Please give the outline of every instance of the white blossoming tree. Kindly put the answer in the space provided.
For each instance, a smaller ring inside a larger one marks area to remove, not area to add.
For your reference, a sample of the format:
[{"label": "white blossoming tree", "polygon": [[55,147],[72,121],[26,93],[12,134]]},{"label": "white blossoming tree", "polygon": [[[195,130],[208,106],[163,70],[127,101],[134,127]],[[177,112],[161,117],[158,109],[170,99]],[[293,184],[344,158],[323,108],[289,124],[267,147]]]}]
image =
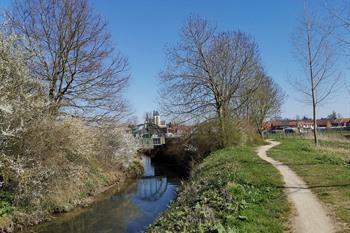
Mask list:
[{"label": "white blossoming tree", "polygon": [[7,36],[0,34],[0,137],[1,149],[5,148],[9,145],[8,143],[12,138],[16,138],[20,133],[24,131],[26,126],[34,119],[40,117],[46,103],[46,101],[41,91],[42,87],[40,83],[30,78],[24,57],[28,57],[20,45],[20,39],[14,34]]},{"label": "white blossoming tree", "polygon": [[[51,101],[45,91],[45,83],[32,76],[31,69],[28,68],[26,58],[31,55],[22,46],[27,42],[14,34],[9,35],[2,32],[0,27],[0,192],[10,193],[11,198],[6,202],[17,210],[11,214],[16,215],[15,219],[22,214],[26,214],[24,219],[29,225],[52,210],[58,211],[68,209],[79,204],[83,196],[92,194],[101,187],[117,182],[124,171],[128,171],[134,161],[137,148],[134,138],[123,129],[116,122],[112,122],[94,125],[80,117],[62,115],[58,117],[50,112]],[[20,224],[24,223],[19,220]]]},{"label": "white blossoming tree", "polygon": [[13,34],[10,35],[0,34],[0,182],[0,186],[5,186],[8,179],[17,182],[24,172],[23,167],[28,163],[29,159],[25,157],[23,152],[24,148],[21,147],[23,139],[22,135],[26,133],[27,128],[32,122],[40,119],[44,114],[43,110],[47,103],[45,98],[42,94],[42,86],[36,81],[30,78],[24,57],[28,57],[20,44],[24,43],[19,37]]}]

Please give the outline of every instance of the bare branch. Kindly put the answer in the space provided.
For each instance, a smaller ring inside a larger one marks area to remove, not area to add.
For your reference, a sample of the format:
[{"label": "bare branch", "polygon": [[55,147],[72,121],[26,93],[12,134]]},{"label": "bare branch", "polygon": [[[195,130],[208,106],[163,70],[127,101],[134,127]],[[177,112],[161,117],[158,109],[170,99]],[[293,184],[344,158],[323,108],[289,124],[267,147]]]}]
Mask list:
[{"label": "bare branch", "polygon": [[34,78],[41,80],[45,83],[48,95],[53,105],[62,111],[81,114],[88,117],[97,116],[118,116],[127,108],[122,93],[128,83],[128,60],[113,48],[110,35],[107,31],[107,24],[100,16],[93,14],[87,0],[76,0],[72,1],[62,0],[14,0],[14,4],[7,14],[9,29],[24,37],[29,42],[24,46],[33,56],[28,59]]},{"label": "bare branch", "polygon": [[301,78],[295,78],[292,85],[297,92],[301,93],[305,97],[304,101],[312,104],[313,119],[314,125],[314,136],[315,144],[318,145],[316,115],[317,107],[334,93],[336,85],[339,80],[339,75],[335,75],[336,71],[336,56],[335,49],[332,38],[334,31],[334,27],[325,26],[317,15],[309,10],[306,5],[305,11],[301,22],[298,29],[293,38],[295,54],[304,70],[306,75]]}]

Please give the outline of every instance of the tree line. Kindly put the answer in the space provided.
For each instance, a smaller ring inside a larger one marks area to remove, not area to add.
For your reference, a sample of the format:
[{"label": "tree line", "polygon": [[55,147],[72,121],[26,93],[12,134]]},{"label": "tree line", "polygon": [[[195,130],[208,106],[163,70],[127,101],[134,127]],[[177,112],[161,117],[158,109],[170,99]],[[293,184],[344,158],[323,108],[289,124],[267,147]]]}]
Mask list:
[{"label": "tree line", "polygon": [[[284,99],[284,93],[272,78],[268,76],[263,67],[257,44],[251,36],[241,31],[219,31],[216,26],[203,17],[192,16],[187,19],[180,32],[180,40],[176,46],[168,49],[167,54],[167,66],[160,76],[162,87],[161,104],[165,113],[179,120],[197,122],[201,124],[214,121],[219,132],[219,145],[223,147],[229,143],[232,133],[229,129],[233,122],[237,123],[244,121],[253,124],[257,131],[262,135],[264,121],[268,118],[278,114]],[[237,124],[233,127],[239,128]]]},{"label": "tree line", "polygon": [[[263,125],[265,121],[279,115],[286,95],[275,81],[266,72],[263,67],[258,47],[253,37],[241,31],[219,31],[215,25],[203,17],[189,17],[181,29],[178,44],[167,51],[167,66],[161,73],[160,78],[162,82],[161,102],[164,112],[176,119],[180,119],[185,121],[204,122],[215,121],[220,132],[220,145],[224,146],[232,135],[229,129],[232,124],[238,130],[243,121],[254,126],[257,132],[263,136]],[[331,98],[333,94],[338,92],[342,84],[342,77],[339,66],[339,58],[347,55],[350,47],[349,32],[350,18],[348,1],[341,2],[337,1],[332,3],[325,1],[321,9],[311,5],[308,1],[304,1],[304,11],[298,19],[298,25],[291,37],[293,55],[300,66],[302,73],[288,78],[292,92],[298,93],[298,100],[311,106],[314,143],[318,147],[317,120],[317,113],[320,106]],[[242,126],[247,128],[246,123]]]}]

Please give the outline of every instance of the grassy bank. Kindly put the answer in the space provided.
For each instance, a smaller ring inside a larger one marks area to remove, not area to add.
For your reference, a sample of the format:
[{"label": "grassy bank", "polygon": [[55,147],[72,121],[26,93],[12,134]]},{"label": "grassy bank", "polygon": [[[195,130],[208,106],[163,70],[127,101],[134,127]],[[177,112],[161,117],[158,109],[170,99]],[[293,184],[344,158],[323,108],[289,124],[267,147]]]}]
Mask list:
[{"label": "grassy bank", "polygon": [[270,156],[288,165],[301,177],[302,177],[311,188],[313,193],[315,193],[329,208],[333,216],[343,223],[342,227],[344,228],[342,232],[350,232],[350,142],[330,141],[321,141],[321,148],[315,148],[312,143],[313,140],[291,137],[289,138],[280,138],[281,145],[271,149],[268,153]]},{"label": "grassy bank", "polygon": [[272,233],[277,232],[283,232],[287,227],[287,222],[286,217],[289,212],[289,207],[283,189],[279,188],[282,184],[281,177],[273,167],[258,158],[255,151],[257,147],[251,146],[243,146],[220,150],[212,154],[203,161],[200,165],[195,168],[189,181],[184,184],[178,197],[168,210],[149,228],[148,232],[268,232]]},{"label": "grassy bank", "polygon": [[80,119],[66,118],[59,120],[50,118],[36,123],[25,131],[17,139],[1,148],[6,153],[0,153],[0,232],[9,232],[42,222],[49,219],[52,213],[66,212],[78,206],[83,206],[90,203],[95,195],[111,185],[122,185],[128,177],[136,176],[138,172],[142,174],[142,167],[140,162],[136,157],[136,147],[132,140],[132,136],[124,133],[123,129],[115,126],[101,127],[92,127]]}]

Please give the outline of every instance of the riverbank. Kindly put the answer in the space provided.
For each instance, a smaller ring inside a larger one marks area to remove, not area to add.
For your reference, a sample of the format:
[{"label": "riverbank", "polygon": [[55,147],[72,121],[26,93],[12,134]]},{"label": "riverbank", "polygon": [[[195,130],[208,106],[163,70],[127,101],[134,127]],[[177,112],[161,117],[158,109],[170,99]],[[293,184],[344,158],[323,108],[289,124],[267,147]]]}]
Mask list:
[{"label": "riverbank", "polygon": [[77,208],[71,212],[58,215],[52,221],[44,223],[29,229],[27,233],[35,232],[38,233],[101,233],[112,232],[125,233],[144,232],[148,225],[154,222],[157,217],[167,208],[171,200],[175,198],[177,194],[176,190],[182,178],[173,170],[166,165],[168,164],[154,163],[149,156],[142,156],[142,160],[144,169],[143,176],[133,180],[129,180],[126,185],[120,188],[118,187],[109,189],[98,196],[96,201],[87,207],[83,208]]},{"label": "riverbank", "polygon": [[133,160],[132,158],[129,167],[123,167],[119,162],[109,166],[100,166],[96,164],[85,164],[85,171],[88,170],[91,172],[86,172],[77,176],[67,177],[62,181],[59,177],[55,180],[51,181],[57,185],[48,187],[45,192],[47,195],[41,197],[41,203],[38,202],[37,209],[14,206],[12,194],[0,191],[1,198],[0,207],[0,233],[9,233],[22,230],[35,225],[52,220],[55,215],[62,213],[70,212],[80,207],[87,207],[96,201],[104,193],[112,189],[118,190],[142,175],[143,171],[142,161],[140,160],[140,156],[136,155]]},{"label": "riverbank", "polygon": [[35,121],[18,135],[7,140],[0,148],[0,232],[12,232],[16,230],[20,230],[50,219],[51,215],[70,211],[78,206],[85,206],[92,202],[94,196],[106,187],[116,184],[122,184],[126,179],[140,173],[142,166],[136,157],[138,145],[132,135],[126,132],[125,128],[113,122],[106,122],[93,126],[85,119],[66,116],[56,117],[48,116],[39,121]]},{"label": "riverbank", "polygon": [[148,230],[148,232],[227,232],[231,231],[244,232],[268,232],[273,233],[282,232],[289,229],[288,218],[290,210],[286,196],[282,188],[283,182],[279,173],[273,166],[262,160],[256,155],[257,146],[240,146],[223,149],[215,152],[211,154],[193,170],[190,180],[184,184],[177,198],[171,206]]}]

